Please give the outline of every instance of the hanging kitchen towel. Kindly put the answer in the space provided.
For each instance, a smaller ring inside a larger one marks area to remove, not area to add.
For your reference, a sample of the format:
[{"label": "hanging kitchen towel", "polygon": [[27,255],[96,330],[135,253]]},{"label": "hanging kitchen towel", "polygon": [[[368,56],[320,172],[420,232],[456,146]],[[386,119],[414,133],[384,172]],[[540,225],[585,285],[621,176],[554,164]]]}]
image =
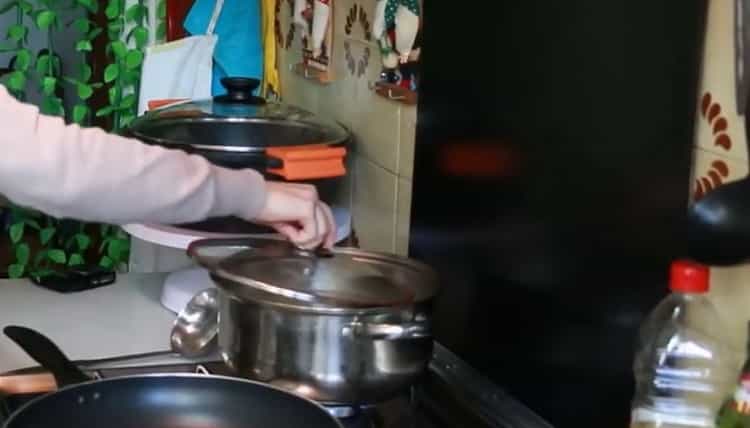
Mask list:
[{"label": "hanging kitchen towel", "polygon": [[174,99],[204,99],[211,96],[212,69],[212,59],[217,40],[214,30],[222,10],[224,0],[216,0],[212,7],[212,13],[207,24],[204,28],[205,34],[198,35],[163,44],[146,47],[142,71],[142,76],[139,92],[138,115],[143,114],[148,108],[148,103],[155,100]]},{"label": "hanging kitchen towel", "polygon": [[[216,24],[215,33],[218,37],[214,53],[212,95],[218,95],[226,93],[220,82],[223,77],[241,77],[263,79],[263,47],[261,30],[262,25],[260,0],[224,0],[223,11]],[[196,0],[186,18],[184,24],[185,30],[191,34],[200,34],[210,19],[214,0]]]}]

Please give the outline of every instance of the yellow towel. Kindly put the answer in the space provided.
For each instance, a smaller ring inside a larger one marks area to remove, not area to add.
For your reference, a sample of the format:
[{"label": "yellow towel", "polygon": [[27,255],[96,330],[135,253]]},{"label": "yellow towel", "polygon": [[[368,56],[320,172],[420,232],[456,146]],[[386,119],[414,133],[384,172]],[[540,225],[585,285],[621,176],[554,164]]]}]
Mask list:
[{"label": "yellow towel", "polygon": [[275,30],[275,4],[276,0],[261,0],[262,4],[263,37],[264,55],[264,83],[262,88],[263,96],[268,96],[268,90],[274,92],[277,96],[280,95],[280,90],[279,75],[277,65],[277,58]]}]

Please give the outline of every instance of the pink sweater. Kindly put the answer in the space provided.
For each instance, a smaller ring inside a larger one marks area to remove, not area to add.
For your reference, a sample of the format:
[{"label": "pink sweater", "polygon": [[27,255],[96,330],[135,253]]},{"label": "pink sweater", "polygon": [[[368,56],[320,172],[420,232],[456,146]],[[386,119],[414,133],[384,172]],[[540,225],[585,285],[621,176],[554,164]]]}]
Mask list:
[{"label": "pink sweater", "polygon": [[214,166],[201,157],[145,144],[129,139],[108,134],[99,129],[67,125],[59,118],[41,115],[35,106],[18,102],[0,84],[0,146],[3,152],[0,156],[0,193],[18,205],[27,206],[57,217],[117,224],[142,222],[168,224],[198,221],[209,217],[233,215],[247,219],[253,219],[264,206],[266,194],[264,178],[254,170],[229,170]]}]

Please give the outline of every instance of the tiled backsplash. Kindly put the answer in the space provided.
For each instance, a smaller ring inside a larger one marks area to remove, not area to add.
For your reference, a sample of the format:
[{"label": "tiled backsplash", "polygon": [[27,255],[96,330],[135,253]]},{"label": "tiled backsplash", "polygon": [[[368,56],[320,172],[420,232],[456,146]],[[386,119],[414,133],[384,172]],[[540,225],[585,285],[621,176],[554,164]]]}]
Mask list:
[{"label": "tiled backsplash", "polygon": [[291,22],[292,1],[280,0],[279,23],[285,40],[279,53],[282,97],[284,101],[334,119],[349,127],[354,135],[348,178],[352,185],[346,187],[352,193],[342,192],[338,204],[350,204],[353,217],[353,224],[362,247],[367,249],[405,254],[408,248],[409,221],[416,122],[416,107],[389,100],[375,94],[372,85],[377,81],[381,71],[381,62],[379,49],[375,41],[370,39],[369,32],[375,9],[375,0],[333,0],[333,81],[325,85],[296,74],[290,68],[301,61],[301,40],[299,28],[295,32],[290,46],[286,48]]},{"label": "tiled backsplash", "polygon": [[[748,143],[746,138],[744,118],[738,114],[735,90],[734,45],[733,37],[734,25],[734,4],[732,0],[712,0],[709,4],[702,79],[697,107],[693,176],[690,189],[694,198],[718,185],[742,178],[748,175]],[[750,265],[739,267],[712,269],[711,297],[718,307],[736,347],[744,351],[748,333],[746,324],[750,318]]]}]

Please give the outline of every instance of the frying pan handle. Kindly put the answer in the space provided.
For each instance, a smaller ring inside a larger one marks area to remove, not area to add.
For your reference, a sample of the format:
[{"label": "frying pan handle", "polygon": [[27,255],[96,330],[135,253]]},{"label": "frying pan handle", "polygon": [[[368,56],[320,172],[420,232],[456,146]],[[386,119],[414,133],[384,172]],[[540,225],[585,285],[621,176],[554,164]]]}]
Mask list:
[{"label": "frying pan handle", "polygon": [[387,323],[371,323],[359,321],[354,321],[345,326],[342,330],[343,337],[377,340],[410,340],[430,338],[432,337],[431,329],[429,323],[425,322]]},{"label": "frying pan handle", "polygon": [[43,367],[52,373],[59,387],[85,382],[91,379],[78,368],[50,339],[38,332],[29,328],[17,326],[9,326],[4,329],[4,334],[17,344],[32,358]]}]

